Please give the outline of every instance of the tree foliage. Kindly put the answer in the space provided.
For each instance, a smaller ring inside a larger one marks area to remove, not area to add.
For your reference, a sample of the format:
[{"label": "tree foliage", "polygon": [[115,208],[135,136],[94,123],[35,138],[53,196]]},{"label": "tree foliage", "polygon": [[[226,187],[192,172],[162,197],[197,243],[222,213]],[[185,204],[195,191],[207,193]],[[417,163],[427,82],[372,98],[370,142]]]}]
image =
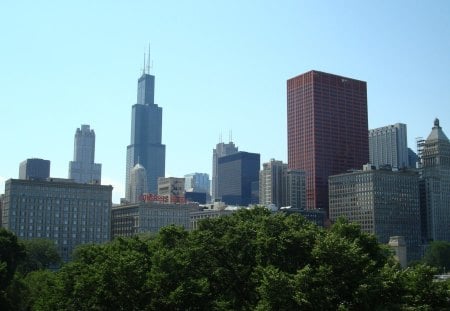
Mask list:
[{"label": "tree foliage", "polygon": [[441,270],[450,271],[450,242],[444,241],[432,241],[426,251],[423,261],[427,264],[434,267],[438,268],[442,272]]},{"label": "tree foliage", "polygon": [[450,301],[448,284],[443,282],[433,282],[434,269],[422,264],[402,271],[388,251],[376,241],[374,236],[360,232],[359,226],[340,220],[329,230],[320,229],[297,215],[273,214],[262,208],[238,211],[230,216],[203,220],[197,230],[189,232],[179,227],[171,226],[164,228],[155,236],[144,238],[118,239],[104,245],[86,245],[77,249],[73,261],[65,265],[56,273],[41,271],[29,273],[24,280],[27,287],[28,307],[34,310],[384,310],[445,310]]},{"label": "tree foliage", "polygon": [[43,269],[48,269],[52,267],[57,269],[61,262],[61,258],[57,250],[56,245],[52,241],[44,239],[34,239],[30,240],[25,240],[21,242],[24,246],[26,255],[24,259],[19,266],[19,270],[24,274],[30,273],[30,272]]}]

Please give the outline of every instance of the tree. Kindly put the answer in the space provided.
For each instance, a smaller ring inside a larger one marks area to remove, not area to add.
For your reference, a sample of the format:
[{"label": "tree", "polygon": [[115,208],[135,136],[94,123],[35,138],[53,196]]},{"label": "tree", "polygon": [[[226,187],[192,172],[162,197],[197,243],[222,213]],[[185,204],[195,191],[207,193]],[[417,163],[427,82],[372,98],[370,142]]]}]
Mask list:
[{"label": "tree", "polygon": [[439,272],[443,272],[443,270],[450,271],[450,242],[444,241],[434,241],[430,243],[430,244],[425,253],[423,261],[427,264],[436,268],[439,269]]},{"label": "tree", "polygon": [[13,301],[11,295],[9,295],[7,290],[10,285],[16,271],[18,264],[23,260],[25,256],[25,252],[23,247],[18,241],[16,236],[11,232],[3,228],[0,228],[0,310],[8,310],[12,308]]},{"label": "tree", "polygon": [[51,267],[58,268],[61,261],[60,256],[55,245],[52,241],[44,239],[33,239],[31,240],[26,240],[22,241],[23,246],[24,245],[26,256],[25,260],[20,264],[19,268],[20,272],[26,274],[32,271],[43,269],[47,269]]}]

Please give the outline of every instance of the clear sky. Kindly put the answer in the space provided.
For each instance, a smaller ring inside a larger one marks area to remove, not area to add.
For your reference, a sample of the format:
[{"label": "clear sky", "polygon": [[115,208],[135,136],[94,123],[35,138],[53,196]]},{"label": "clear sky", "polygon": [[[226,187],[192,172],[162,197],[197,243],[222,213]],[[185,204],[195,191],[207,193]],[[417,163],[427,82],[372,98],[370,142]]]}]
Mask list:
[{"label": "clear sky", "polygon": [[212,151],[221,136],[226,143],[231,130],[233,140],[240,150],[260,153],[262,163],[273,158],[287,162],[286,97],[286,79],[313,69],[367,81],[368,93],[369,129],[399,122],[407,123],[409,146],[415,151],[415,137],[429,135],[435,117],[439,117],[444,130],[450,137],[450,1],[288,1],[258,1],[254,0],[200,1],[100,1],[19,1],[1,1],[0,8],[0,128],[1,135],[0,193],[4,192],[4,180],[18,177],[19,163],[27,158],[36,157],[51,160],[51,176],[67,178],[69,161],[73,160],[73,141],[76,128],[88,123],[96,132],[96,163],[102,163],[102,183],[114,185],[113,202],[117,203],[124,194],[126,147],[130,142],[131,107],[136,101],[137,80],[142,72],[144,55],[151,43],[152,74],[156,76],[155,102],[163,108],[163,142],[166,146],[166,176],[180,176],[194,172],[205,172],[211,175]]}]

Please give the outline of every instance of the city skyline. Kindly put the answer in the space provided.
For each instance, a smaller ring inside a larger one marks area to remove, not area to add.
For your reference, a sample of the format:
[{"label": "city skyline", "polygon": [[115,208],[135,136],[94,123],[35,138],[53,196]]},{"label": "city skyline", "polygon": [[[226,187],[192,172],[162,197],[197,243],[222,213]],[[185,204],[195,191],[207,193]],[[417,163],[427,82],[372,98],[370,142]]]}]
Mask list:
[{"label": "city skyline", "polygon": [[177,4],[175,10],[171,4],[153,3],[113,4],[82,2],[71,5],[39,2],[0,4],[0,26],[5,30],[4,49],[0,50],[1,82],[0,102],[3,107],[0,122],[3,146],[8,146],[0,165],[0,193],[4,193],[4,181],[17,176],[20,162],[28,158],[49,159],[52,164],[51,177],[67,177],[67,164],[72,158],[73,129],[82,124],[90,124],[96,131],[96,161],[103,164],[101,184],[112,184],[114,188],[113,203],[125,195],[125,148],[129,143],[130,106],[135,102],[135,82],[142,70],[142,57],[151,41],[152,73],[159,79],[154,102],[164,108],[163,141],[166,146],[166,176],[181,177],[190,172],[212,173],[211,151],[219,141],[219,136],[233,130],[235,144],[241,149],[261,153],[261,162],[268,162],[272,157],[287,162],[286,115],[286,80],[309,70],[317,70],[367,81],[369,129],[400,122],[408,125],[408,146],[415,151],[415,137],[426,137],[431,129],[430,121],[439,118],[443,129],[450,125],[449,102],[450,43],[444,40],[449,30],[447,19],[450,14],[450,3],[440,0],[432,4],[406,2],[369,4],[349,1],[345,6],[333,2],[313,3],[290,1],[283,3],[262,2],[258,6],[239,2],[215,3],[201,2]]}]

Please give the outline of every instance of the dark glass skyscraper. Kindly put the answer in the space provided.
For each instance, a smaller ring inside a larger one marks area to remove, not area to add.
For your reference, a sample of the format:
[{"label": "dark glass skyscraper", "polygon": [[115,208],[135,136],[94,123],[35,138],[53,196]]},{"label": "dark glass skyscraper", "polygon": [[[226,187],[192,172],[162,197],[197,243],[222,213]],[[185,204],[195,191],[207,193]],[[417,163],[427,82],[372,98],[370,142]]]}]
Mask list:
[{"label": "dark glass skyscraper", "polygon": [[147,175],[147,185],[150,193],[157,193],[157,183],[158,177],[165,177],[165,145],[161,144],[162,130],[162,108],[154,103],[155,76],[148,74],[144,71],[143,75],[139,78],[138,82],[137,103],[132,106],[131,139],[130,144],[127,148],[126,185],[126,199],[130,200],[131,191],[130,174],[132,168],[138,163],[145,168]]},{"label": "dark glass skyscraper", "polygon": [[234,205],[240,205],[245,206],[249,204],[257,204],[259,200],[258,197],[259,188],[258,190],[260,163],[260,154],[244,152],[241,151],[236,153],[218,158],[218,176],[217,180],[218,186],[218,191],[217,195],[219,199],[227,204]]},{"label": "dark glass skyscraper", "polygon": [[288,135],[288,165],[290,169],[304,170],[306,174],[307,208],[311,209],[318,208],[328,209],[328,176],[344,173],[350,169],[358,169],[369,161],[368,136],[367,97],[366,82],[322,72],[311,71],[287,80],[287,113]]}]

